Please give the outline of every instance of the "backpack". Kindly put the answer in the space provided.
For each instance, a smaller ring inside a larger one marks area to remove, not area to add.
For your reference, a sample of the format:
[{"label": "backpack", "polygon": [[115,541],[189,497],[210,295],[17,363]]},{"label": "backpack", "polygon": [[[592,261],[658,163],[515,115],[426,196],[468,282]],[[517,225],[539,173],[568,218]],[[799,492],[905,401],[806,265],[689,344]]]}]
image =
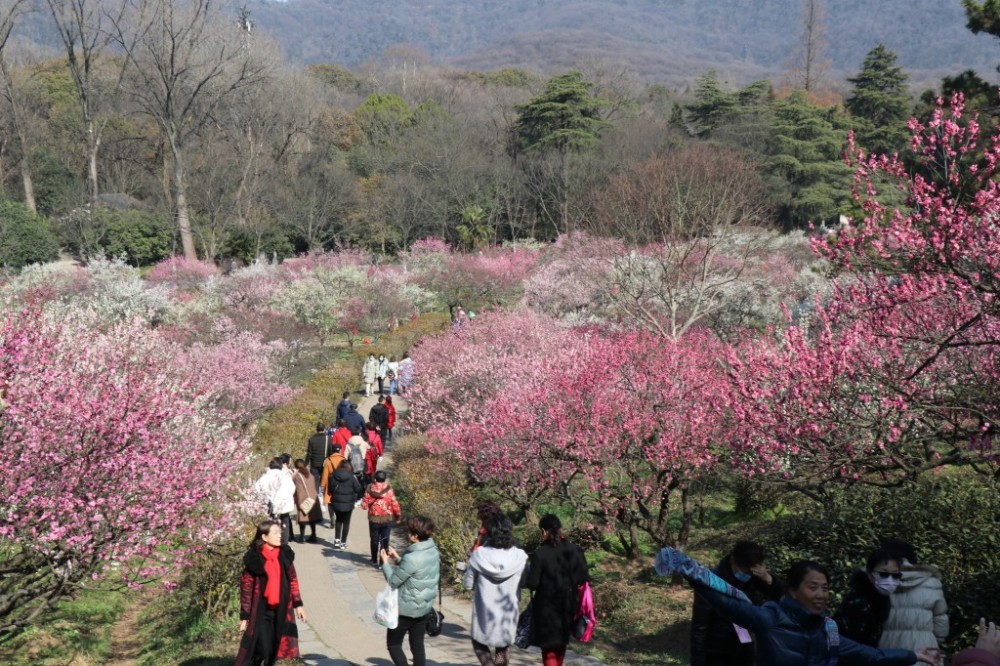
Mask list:
[{"label": "backpack", "polygon": [[364,473],[365,469],[365,459],[360,446],[353,446],[351,452],[349,461],[355,473]]}]

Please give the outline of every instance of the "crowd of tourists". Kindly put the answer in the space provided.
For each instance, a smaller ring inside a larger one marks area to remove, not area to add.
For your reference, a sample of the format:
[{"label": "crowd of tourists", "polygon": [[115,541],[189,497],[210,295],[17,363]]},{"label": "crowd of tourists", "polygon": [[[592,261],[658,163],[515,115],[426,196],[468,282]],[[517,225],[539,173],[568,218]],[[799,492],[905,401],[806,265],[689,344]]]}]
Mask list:
[{"label": "crowd of tourists", "polygon": [[397,360],[394,354],[387,359],[383,353],[377,359],[372,352],[363,363],[361,374],[365,397],[373,395],[373,390],[377,382],[378,395],[401,395],[411,384],[412,380],[413,362],[408,353],[404,353],[401,359]]},{"label": "crowd of tourists", "polygon": [[[440,634],[443,616],[433,603],[441,598],[441,557],[434,539],[436,527],[432,517],[413,516],[406,520],[382,462],[393,437],[396,414],[391,398],[408,388],[413,363],[405,353],[401,362],[370,355],[363,365],[362,380],[366,397],[378,386],[377,401],[366,420],[345,391],[332,424],[317,423],[303,457],[293,460],[289,453],[273,458],[254,486],[267,512],[245,554],[240,597],[241,642],[236,664],[259,666],[298,656],[296,621],[306,619],[291,543],[318,543],[317,526],[323,524],[326,506],[334,550],[346,551],[354,509],[366,512],[369,531],[369,561],[386,579],[385,609],[381,594],[375,619],[386,626],[386,645],[393,666],[426,665],[425,637]],[[802,666],[943,664],[942,642],[949,636],[949,617],[938,568],[921,561],[912,545],[891,539],[880,544],[853,575],[838,607],[830,613],[830,575],[819,562],[795,561],[783,577],[768,570],[764,549],[754,542],[740,541],[711,569],[672,548],[663,548],[653,562],[657,574],[683,576],[695,591],[690,637],[691,666]],[[561,666],[572,637],[588,641],[596,623],[587,565],[582,550],[565,538],[559,517],[549,513],[539,520],[540,544],[530,556],[515,542],[512,522],[494,501],[479,505],[480,527],[465,563],[463,583],[473,594],[470,656],[484,666],[507,666],[512,645],[540,647],[543,666]],[[994,624],[980,620],[978,643],[952,657],[954,666],[1000,666],[1000,634]],[[407,547],[400,553],[389,543],[394,526],[402,527]],[[522,590],[529,590],[530,601],[522,613]],[[407,638],[411,662],[402,647]]]}]

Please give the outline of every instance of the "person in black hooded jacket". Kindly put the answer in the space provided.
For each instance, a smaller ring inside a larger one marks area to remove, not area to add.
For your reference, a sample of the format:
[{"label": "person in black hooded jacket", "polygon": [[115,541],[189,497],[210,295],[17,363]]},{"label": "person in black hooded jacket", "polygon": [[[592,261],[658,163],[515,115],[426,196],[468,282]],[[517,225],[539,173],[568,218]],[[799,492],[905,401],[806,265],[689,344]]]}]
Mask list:
[{"label": "person in black hooded jacket", "polygon": [[[703,595],[695,593],[691,630],[691,666],[753,666],[755,662],[755,652],[751,635],[744,629],[737,629],[733,623],[714,610]],[[741,540],[735,544],[731,552],[721,560],[714,572],[731,585],[742,591],[756,606],[768,601],[778,601],[784,593],[784,583],[777,577],[770,574],[764,566],[765,552],[758,544]]]},{"label": "person in black hooded jacket", "polygon": [[850,580],[850,590],[844,598],[839,609],[833,616],[838,625],[841,634],[859,643],[873,647],[877,647],[891,608],[890,596],[898,586],[902,578],[901,567],[896,555],[884,549],[877,549],[870,554],[864,571],[855,571]]},{"label": "person in black hooded jacket", "polygon": [[347,461],[343,461],[328,482],[328,488],[331,500],[329,505],[333,516],[335,535],[333,548],[341,550],[346,550],[352,512],[356,501],[361,498],[362,488],[360,483],[354,473],[351,464]]}]

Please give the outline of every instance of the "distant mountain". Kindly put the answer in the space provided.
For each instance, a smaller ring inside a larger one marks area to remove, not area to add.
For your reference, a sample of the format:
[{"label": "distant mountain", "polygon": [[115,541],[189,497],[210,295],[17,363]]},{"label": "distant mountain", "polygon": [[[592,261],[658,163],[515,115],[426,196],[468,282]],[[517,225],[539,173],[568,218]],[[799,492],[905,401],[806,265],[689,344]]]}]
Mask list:
[{"label": "distant mountain", "polygon": [[[647,80],[678,87],[711,67],[735,84],[756,78],[780,76],[796,44],[801,24],[802,0],[289,0],[249,0],[255,27],[277,38],[292,59],[306,63],[329,62],[353,66],[378,57],[389,46],[405,43],[426,51],[434,62],[478,70],[492,70],[510,66],[550,72],[594,59],[626,63]],[[1000,41],[990,36],[974,35],[966,29],[961,0],[826,0],[827,37],[835,78],[856,73],[867,51],[881,42],[896,52],[915,83],[928,83],[941,75],[973,68],[987,78],[996,78],[995,66],[1000,60]]]}]

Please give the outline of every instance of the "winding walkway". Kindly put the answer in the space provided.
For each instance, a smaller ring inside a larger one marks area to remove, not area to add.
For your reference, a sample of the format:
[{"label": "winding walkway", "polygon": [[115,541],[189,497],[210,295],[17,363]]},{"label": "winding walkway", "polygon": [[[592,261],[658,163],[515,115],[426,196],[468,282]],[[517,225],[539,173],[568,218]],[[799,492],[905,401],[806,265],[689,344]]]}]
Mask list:
[{"label": "winding walkway", "polygon": [[[372,620],[376,594],[386,586],[382,573],[370,564],[367,519],[364,510],[353,511],[347,551],[333,550],[333,530],[322,525],[317,530],[319,544],[293,544],[296,554],[295,561],[308,621],[299,625],[301,655],[306,664],[321,666],[392,666],[385,644],[385,629]],[[443,633],[437,637],[425,637],[428,664],[440,666],[461,666],[477,664],[468,632],[471,614],[471,602],[446,591],[443,602],[445,620]],[[513,646],[510,652],[512,666],[536,666],[542,662],[537,647],[524,652]],[[603,666],[597,659],[567,652],[566,665]],[[359,410],[366,415],[376,399],[360,397]],[[397,411],[405,411],[405,402],[396,398]],[[403,544],[393,536],[393,545],[401,551]],[[449,572],[443,571],[444,580],[448,580]],[[451,572],[451,578],[457,578],[458,572]]]}]

